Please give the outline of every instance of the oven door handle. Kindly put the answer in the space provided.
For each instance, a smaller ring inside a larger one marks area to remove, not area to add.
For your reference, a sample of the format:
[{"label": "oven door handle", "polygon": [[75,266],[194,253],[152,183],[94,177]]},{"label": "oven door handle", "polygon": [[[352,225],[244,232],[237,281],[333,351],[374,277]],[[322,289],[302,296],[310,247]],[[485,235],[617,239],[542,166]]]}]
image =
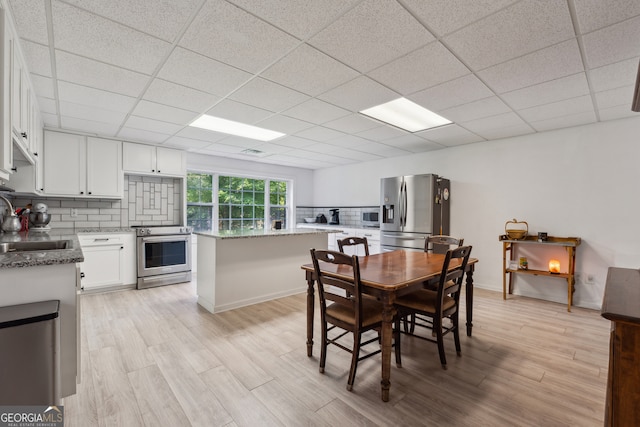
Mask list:
[{"label": "oven door handle", "polygon": [[187,242],[191,241],[191,235],[189,234],[187,235],[173,235],[169,236],[165,235],[159,236],[152,236],[138,237],[139,241],[147,243],[162,242],[174,242],[183,241]]}]

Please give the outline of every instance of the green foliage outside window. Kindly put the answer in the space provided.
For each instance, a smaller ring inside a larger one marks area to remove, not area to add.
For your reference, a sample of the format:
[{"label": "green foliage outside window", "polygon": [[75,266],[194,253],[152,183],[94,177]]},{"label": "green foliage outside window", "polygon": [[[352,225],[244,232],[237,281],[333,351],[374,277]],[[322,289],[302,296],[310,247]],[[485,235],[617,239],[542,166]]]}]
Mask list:
[{"label": "green foliage outside window", "polygon": [[[287,204],[287,181],[275,181],[240,177],[218,176],[218,185],[217,207],[218,211],[218,230],[225,230],[258,229],[271,228],[271,223],[265,225],[265,201],[269,206],[269,220],[283,220],[282,228],[286,228]],[[213,198],[213,179],[215,175],[205,174],[189,173],[187,177],[187,221],[196,231],[211,230],[215,204]]]}]

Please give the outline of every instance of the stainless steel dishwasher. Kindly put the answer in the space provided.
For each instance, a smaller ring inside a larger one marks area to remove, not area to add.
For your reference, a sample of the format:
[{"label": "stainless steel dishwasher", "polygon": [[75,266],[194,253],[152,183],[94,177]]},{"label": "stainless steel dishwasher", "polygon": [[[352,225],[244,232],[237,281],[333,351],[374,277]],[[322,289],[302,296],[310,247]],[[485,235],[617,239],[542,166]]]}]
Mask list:
[{"label": "stainless steel dishwasher", "polygon": [[58,405],[60,401],[60,379],[59,356],[60,351],[59,326],[59,300],[46,301],[0,307],[0,376],[2,383],[0,387],[0,401],[2,405]]}]

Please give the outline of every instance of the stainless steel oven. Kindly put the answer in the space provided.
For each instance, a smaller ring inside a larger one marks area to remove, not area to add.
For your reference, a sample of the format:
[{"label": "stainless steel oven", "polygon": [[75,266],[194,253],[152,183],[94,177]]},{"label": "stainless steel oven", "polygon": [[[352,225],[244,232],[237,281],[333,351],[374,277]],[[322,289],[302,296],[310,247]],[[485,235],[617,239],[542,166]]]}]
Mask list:
[{"label": "stainless steel oven", "polygon": [[379,228],[380,224],[379,217],[379,208],[363,208],[362,213],[362,225],[365,227],[375,228]]},{"label": "stainless steel oven", "polygon": [[141,289],[190,281],[191,277],[191,238],[192,228],[179,226],[143,226],[136,227],[137,243],[137,288]]}]

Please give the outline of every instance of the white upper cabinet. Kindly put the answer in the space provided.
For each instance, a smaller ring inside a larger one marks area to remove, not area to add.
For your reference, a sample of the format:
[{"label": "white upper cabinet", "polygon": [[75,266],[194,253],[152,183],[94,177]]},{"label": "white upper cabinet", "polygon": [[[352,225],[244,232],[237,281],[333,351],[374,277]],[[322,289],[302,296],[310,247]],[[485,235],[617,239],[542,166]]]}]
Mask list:
[{"label": "white upper cabinet", "polygon": [[82,197],[123,198],[122,143],[118,141],[47,131],[44,140],[44,191],[46,195],[53,195]]},{"label": "white upper cabinet", "polygon": [[86,173],[87,181],[87,185],[86,189],[89,196],[123,197],[123,185],[124,175],[121,167],[122,163],[122,142],[91,137],[87,137],[87,169]]},{"label": "white upper cabinet", "polygon": [[162,147],[158,147],[150,145],[123,142],[123,168],[125,173],[150,175],[177,176],[182,177],[186,176],[186,156],[184,151]]},{"label": "white upper cabinet", "polygon": [[10,112],[11,104],[11,80],[13,40],[7,24],[8,22],[4,10],[0,8],[0,36],[3,40],[0,44],[0,74],[0,112],[0,180],[5,180],[9,178],[13,164],[13,149],[11,137],[11,116]]}]

